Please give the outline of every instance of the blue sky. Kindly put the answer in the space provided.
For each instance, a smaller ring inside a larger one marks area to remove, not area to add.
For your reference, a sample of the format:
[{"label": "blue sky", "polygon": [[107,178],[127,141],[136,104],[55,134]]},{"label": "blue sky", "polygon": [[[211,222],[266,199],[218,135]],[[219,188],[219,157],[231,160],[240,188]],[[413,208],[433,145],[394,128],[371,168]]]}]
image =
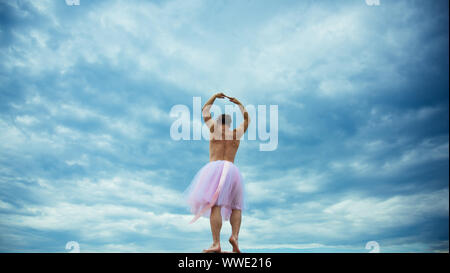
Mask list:
[{"label": "blue sky", "polygon": [[[64,252],[67,241],[78,241],[81,252],[199,252],[211,243],[208,218],[188,226],[191,216],[181,196],[195,174],[208,160],[208,141],[175,141],[170,138],[170,126],[174,120],[169,114],[173,105],[182,104],[192,108],[193,96],[200,96],[204,103],[215,91],[238,97],[244,105],[278,105],[279,125],[277,150],[268,152],[259,151],[260,141],[242,141],[235,161],[245,180],[249,210],[244,212],[240,240],[242,250],[248,252],[365,252],[367,241],[377,241],[382,252],[449,252],[449,56],[448,1],[381,1],[380,6],[368,6],[364,0],[344,1],[83,1],[77,6],[67,6],[64,0],[43,1],[0,1],[0,252]],[[225,243],[232,229],[224,222],[222,237],[223,249],[232,249]]]}]

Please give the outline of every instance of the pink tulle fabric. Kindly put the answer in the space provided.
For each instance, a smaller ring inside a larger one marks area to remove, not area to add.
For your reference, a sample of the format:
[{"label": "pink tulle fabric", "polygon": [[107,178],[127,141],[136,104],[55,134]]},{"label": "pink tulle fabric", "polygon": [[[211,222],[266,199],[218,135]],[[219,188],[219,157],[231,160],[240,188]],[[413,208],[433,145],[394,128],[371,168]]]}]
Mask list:
[{"label": "pink tulle fabric", "polygon": [[195,215],[191,222],[195,222],[200,216],[209,217],[211,213],[211,207],[215,205],[221,206],[221,215],[224,220],[229,220],[233,208],[234,209],[244,210],[244,193],[243,180],[238,168],[232,162],[223,160],[216,160],[208,163],[199,170],[190,184],[184,193],[184,195],[192,213]]}]

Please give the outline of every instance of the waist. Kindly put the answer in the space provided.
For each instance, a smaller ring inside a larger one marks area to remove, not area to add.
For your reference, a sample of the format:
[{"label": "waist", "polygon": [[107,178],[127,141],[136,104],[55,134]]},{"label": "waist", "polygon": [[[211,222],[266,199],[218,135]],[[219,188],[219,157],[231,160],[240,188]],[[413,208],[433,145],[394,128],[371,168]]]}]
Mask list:
[{"label": "waist", "polygon": [[209,163],[216,162],[226,162],[230,163],[234,165],[234,162],[228,160],[224,160],[220,159],[222,160],[213,160],[209,161]]}]

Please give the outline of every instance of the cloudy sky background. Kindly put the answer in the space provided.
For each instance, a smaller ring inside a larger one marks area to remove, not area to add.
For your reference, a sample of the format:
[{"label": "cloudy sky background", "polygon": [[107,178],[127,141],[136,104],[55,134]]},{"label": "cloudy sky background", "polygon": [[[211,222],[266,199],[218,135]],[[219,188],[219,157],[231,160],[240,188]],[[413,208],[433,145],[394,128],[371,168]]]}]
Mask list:
[{"label": "cloudy sky background", "polygon": [[[80,6],[67,6],[64,0],[44,1],[0,1],[0,252],[66,252],[67,241],[77,241],[82,252],[199,252],[211,243],[208,218],[188,226],[191,217],[181,195],[199,168],[208,161],[208,141],[175,141],[170,138],[170,127],[174,119],[169,114],[173,105],[182,104],[192,109],[193,96],[200,96],[203,104],[213,93],[221,91],[238,98],[246,105],[278,105],[278,148],[270,152],[259,151],[260,141],[243,141],[235,161],[245,180],[249,210],[244,212],[240,240],[242,250],[248,252],[369,252],[364,248],[368,241],[378,241],[382,252],[449,252],[449,56],[448,1],[381,1],[381,6],[368,6],[364,0],[342,1],[124,1],[80,1]],[[225,243],[232,229],[224,223],[222,237],[223,249],[232,249]]]}]

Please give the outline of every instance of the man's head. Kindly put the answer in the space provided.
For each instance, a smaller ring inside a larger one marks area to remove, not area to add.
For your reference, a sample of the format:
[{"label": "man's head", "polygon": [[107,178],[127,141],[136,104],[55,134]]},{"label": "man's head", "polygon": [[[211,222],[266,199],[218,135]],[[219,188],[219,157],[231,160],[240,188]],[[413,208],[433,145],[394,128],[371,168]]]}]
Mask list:
[{"label": "man's head", "polygon": [[225,125],[230,126],[231,124],[231,116],[226,114],[224,114],[220,115],[217,119],[217,122],[222,125]]}]

